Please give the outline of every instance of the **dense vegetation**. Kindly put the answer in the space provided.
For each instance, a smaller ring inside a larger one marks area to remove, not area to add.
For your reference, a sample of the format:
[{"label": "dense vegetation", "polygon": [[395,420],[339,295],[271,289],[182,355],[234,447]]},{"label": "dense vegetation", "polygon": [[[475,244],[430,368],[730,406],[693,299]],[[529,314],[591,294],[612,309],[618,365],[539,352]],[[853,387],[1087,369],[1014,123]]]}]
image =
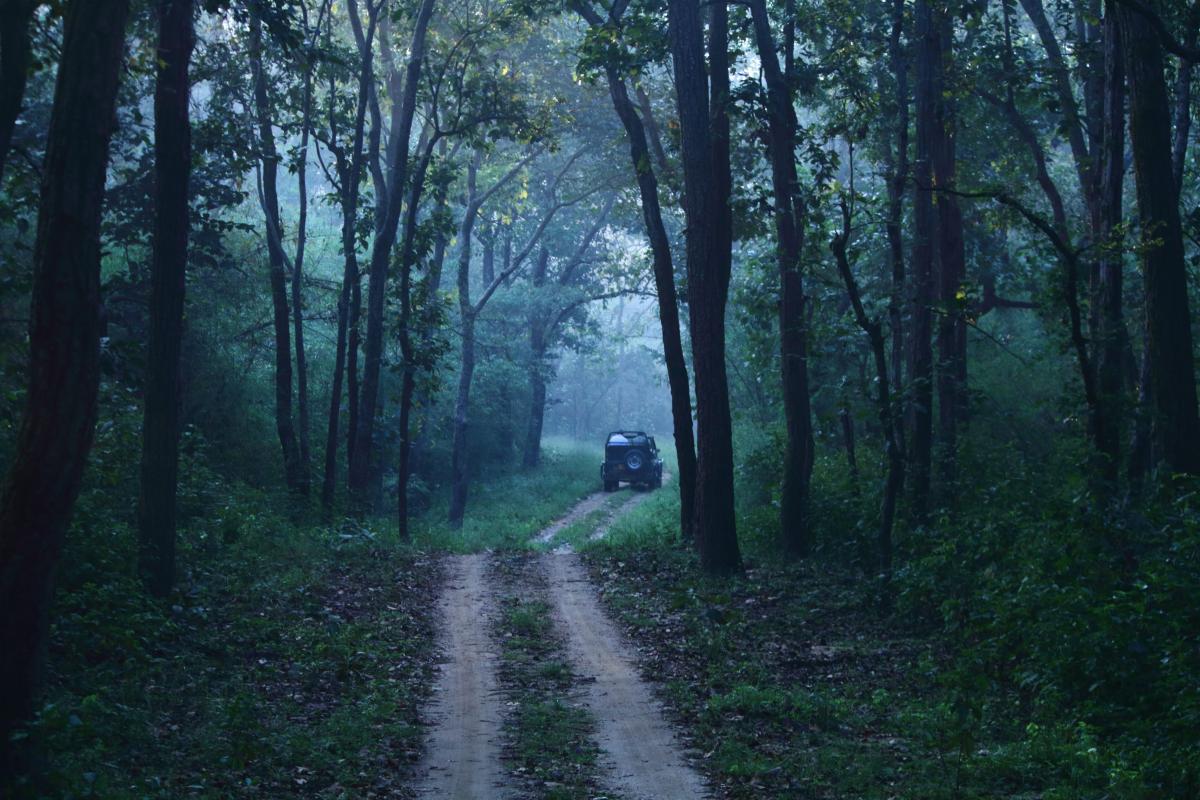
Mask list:
[{"label": "dense vegetation", "polygon": [[[407,796],[403,768],[419,755],[441,552],[581,547],[611,610],[629,626],[717,787],[730,796],[1200,798],[1200,445],[1193,308],[1200,299],[1200,175],[1192,79],[1200,54],[1200,0],[571,0],[0,0],[0,462],[0,793],[42,797]],[[517,694],[509,748],[534,796],[591,796],[597,759],[586,715],[562,699],[573,677],[545,617],[544,587],[520,554],[504,561],[505,684]],[[668,485],[590,544],[605,505],[537,544],[530,538],[597,485],[598,446],[608,429],[653,430],[668,453]]]}]

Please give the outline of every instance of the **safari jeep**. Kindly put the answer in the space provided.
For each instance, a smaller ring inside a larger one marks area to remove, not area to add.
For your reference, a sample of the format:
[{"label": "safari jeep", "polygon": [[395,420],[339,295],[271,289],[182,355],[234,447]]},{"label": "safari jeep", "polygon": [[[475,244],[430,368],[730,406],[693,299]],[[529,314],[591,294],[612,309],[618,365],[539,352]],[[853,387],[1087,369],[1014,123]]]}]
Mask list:
[{"label": "safari jeep", "polygon": [[641,431],[617,431],[609,434],[606,442],[604,461],[601,466],[601,476],[605,492],[617,491],[621,482],[648,488],[659,488],[662,484],[663,462],[659,455],[654,438]]}]

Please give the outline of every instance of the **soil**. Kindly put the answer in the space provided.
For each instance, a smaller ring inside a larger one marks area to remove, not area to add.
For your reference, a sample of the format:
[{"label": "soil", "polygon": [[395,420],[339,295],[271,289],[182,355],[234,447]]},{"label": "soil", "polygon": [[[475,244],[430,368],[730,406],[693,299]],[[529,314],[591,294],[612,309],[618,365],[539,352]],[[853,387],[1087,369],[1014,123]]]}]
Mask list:
[{"label": "soil", "polygon": [[[601,608],[597,593],[576,553],[559,551],[540,555],[539,567],[546,576],[556,626],[565,639],[573,673],[583,682],[585,703],[596,722],[596,743],[602,752],[601,765],[604,788],[627,800],[687,800],[709,796],[702,778],[690,767],[676,736],[648,685],[640,678],[632,648]],[[444,798],[511,798],[517,794],[516,783],[506,776],[502,760],[502,706],[497,683],[497,645],[489,639],[490,622],[499,612],[499,600],[488,578],[487,553],[447,558],[445,586],[439,602],[440,642],[445,659],[437,679],[424,760],[418,770],[417,796]],[[583,499],[564,516],[538,534],[533,541],[547,543],[561,530],[599,508],[609,495],[600,491]],[[600,538],[616,519],[645,500],[651,493],[638,491],[598,523],[592,538]]]}]

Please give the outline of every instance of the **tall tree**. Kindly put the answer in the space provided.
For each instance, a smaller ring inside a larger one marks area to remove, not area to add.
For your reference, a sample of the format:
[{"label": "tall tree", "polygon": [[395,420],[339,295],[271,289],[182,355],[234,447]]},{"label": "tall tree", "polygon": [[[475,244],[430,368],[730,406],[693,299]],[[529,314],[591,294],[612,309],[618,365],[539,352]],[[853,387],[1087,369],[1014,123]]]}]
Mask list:
[{"label": "tall tree", "polygon": [[280,157],[277,151],[274,130],[274,110],[265,69],[261,9],[256,0],[251,6],[249,29],[249,53],[258,136],[260,196],[267,234],[269,272],[273,314],[275,351],[275,424],[282,451],[286,484],[290,490],[299,491],[302,487],[299,452],[292,411],[292,350],[287,288],[288,284],[287,256],[283,249],[281,216],[279,206],[277,180]]},{"label": "tall tree", "polygon": [[750,0],[757,49],[765,80],[769,140],[768,155],[771,162],[777,258],[780,284],[779,311],[781,370],[787,438],[785,447],[780,512],[781,534],[786,551],[795,556],[809,556],[814,540],[807,514],[814,447],[809,389],[807,333],[804,289],[801,269],[806,211],[796,168],[797,122],[794,97],[793,52],[794,9],[789,6],[784,39],[785,69],[780,67],[765,0]]},{"label": "tall tree", "polygon": [[21,111],[32,58],[31,26],[33,15],[42,0],[7,0],[0,4],[0,182],[4,175],[4,169],[11,146],[16,123]]},{"label": "tall tree", "polygon": [[1183,235],[1172,162],[1170,102],[1164,75],[1163,49],[1157,32],[1145,12],[1122,4],[1118,11],[1124,50],[1129,100],[1129,126],[1141,236],[1140,253],[1145,285],[1147,356],[1155,422],[1165,464],[1174,472],[1200,474],[1200,419],[1198,415],[1194,360]]},{"label": "tall tree", "polygon": [[696,388],[698,462],[693,528],[704,570],[717,575],[738,572],[742,567],[736,532],[733,484],[732,426],[725,360],[725,311],[732,266],[732,229],[729,118],[728,9],[722,0],[711,5],[707,65],[699,0],[668,0],[668,20],[680,130],[687,221],[686,242],[689,309]]},{"label": "tall tree", "polygon": [[33,713],[47,631],[52,579],[80,485],[95,426],[100,364],[100,224],[110,137],[114,127],[114,107],[123,53],[128,0],[76,0],[67,7],[57,79],[43,169],[36,241],[29,339],[29,383],[16,447],[0,506],[0,606],[8,610],[0,618],[0,769],[2,775],[13,769],[11,733]]},{"label": "tall tree", "polygon": [[[683,541],[694,542],[693,532],[696,461],[690,386],[680,326],[679,306],[671,247],[662,215],[657,176],[653,167],[656,160],[660,169],[668,168],[665,153],[656,134],[648,96],[643,90],[640,94],[644,123],[630,97],[624,78],[611,61],[605,61],[604,71],[614,109],[622,123],[629,145],[632,168],[638,187],[645,229],[651,250],[664,357],[671,397],[673,433],[676,450],[680,499],[680,533]],[[605,27],[605,19],[586,2],[576,2],[575,9],[597,32]],[[622,4],[614,3],[610,11],[609,22],[614,25],[620,22]],[[654,146],[654,162],[651,158],[650,145]]]},{"label": "tall tree", "polygon": [[384,308],[389,267],[396,238],[407,182],[410,139],[425,56],[426,37],[436,0],[421,0],[415,20],[404,73],[402,94],[393,100],[388,159],[387,196],[379,199],[385,210],[374,237],[369,272],[367,321],[358,427],[350,465],[349,484],[351,491],[362,500],[370,479],[372,469],[378,468],[373,440],[379,401],[379,388],[383,351]]},{"label": "tall tree", "polygon": [[[336,82],[331,70],[329,97],[329,131],[322,144],[333,153],[336,175],[330,177],[336,188],[342,214],[341,241],[344,263],[342,283],[339,295],[335,354],[326,431],[325,456],[321,502],[327,513],[332,507],[337,484],[337,458],[339,447],[343,381],[351,384],[347,399],[348,413],[348,443],[356,437],[358,321],[360,274],[357,247],[357,225],[364,159],[365,120],[374,76],[374,45],[381,4],[367,2],[368,22],[365,33],[357,37],[359,50],[355,112],[351,127],[349,147],[342,143],[337,111],[332,105],[337,95]],[[356,0],[351,0],[346,6],[353,28],[361,27]]]},{"label": "tall tree", "polygon": [[933,396],[932,316],[934,265],[933,153],[936,133],[936,69],[940,56],[940,38],[929,0],[917,0],[914,7],[916,50],[915,64],[916,76],[915,86],[916,150],[913,174],[915,185],[913,221],[910,344],[909,363],[911,395],[908,405],[911,435],[908,447],[911,502],[914,517],[921,521],[928,515],[931,489]]},{"label": "tall tree", "polygon": [[191,145],[189,64],[194,43],[194,0],[158,0],[159,31],[155,96],[155,221],[151,270],[151,297],[142,450],[141,483],[138,507],[140,573],[152,593],[160,597],[168,594],[174,582],[179,424],[179,378],[189,231],[189,183],[191,167]]}]

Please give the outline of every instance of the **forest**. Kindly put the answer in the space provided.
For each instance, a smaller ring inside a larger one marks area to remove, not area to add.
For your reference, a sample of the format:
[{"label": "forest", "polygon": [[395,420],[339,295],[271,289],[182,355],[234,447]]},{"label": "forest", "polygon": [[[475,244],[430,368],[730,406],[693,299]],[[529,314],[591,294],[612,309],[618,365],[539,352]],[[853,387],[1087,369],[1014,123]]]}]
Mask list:
[{"label": "forest", "polygon": [[1200,426],[1196,366],[1200,281],[1199,0],[0,0],[0,796],[16,798],[452,798],[660,800],[770,798],[1200,800]]}]

